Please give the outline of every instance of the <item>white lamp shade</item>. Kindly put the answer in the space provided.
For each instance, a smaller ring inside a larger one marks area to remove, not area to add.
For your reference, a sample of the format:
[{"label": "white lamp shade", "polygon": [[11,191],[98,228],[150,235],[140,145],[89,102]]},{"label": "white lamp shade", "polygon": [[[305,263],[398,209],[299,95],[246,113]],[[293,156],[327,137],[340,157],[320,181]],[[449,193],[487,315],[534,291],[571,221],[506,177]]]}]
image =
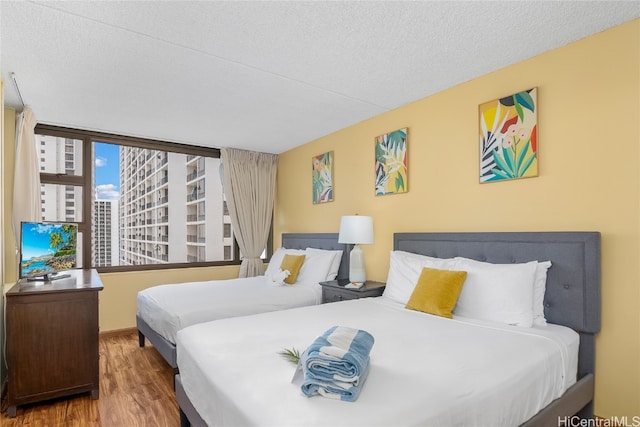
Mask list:
[{"label": "white lamp shade", "polygon": [[342,216],[341,221],[339,235],[339,243],[348,244],[370,244],[374,243],[373,224],[372,217],[368,216],[352,215],[354,216]]}]

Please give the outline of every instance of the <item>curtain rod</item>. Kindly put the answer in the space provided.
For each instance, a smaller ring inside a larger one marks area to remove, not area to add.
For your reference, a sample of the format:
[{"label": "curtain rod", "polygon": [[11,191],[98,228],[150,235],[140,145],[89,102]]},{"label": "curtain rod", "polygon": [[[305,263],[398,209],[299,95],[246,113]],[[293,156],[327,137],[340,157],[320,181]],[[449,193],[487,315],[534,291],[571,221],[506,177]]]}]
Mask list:
[{"label": "curtain rod", "polygon": [[12,79],[17,92],[21,103],[23,108],[25,107],[25,104],[22,96],[16,79],[15,72],[11,72],[11,77]]}]

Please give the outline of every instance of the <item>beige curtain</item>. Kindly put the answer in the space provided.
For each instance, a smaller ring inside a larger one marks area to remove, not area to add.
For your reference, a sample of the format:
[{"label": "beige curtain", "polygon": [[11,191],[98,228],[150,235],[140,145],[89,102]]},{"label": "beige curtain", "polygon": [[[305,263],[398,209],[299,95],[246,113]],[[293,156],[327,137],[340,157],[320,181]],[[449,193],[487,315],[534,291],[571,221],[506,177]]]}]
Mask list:
[{"label": "beige curtain", "polygon": [[14,234],[16,238],[16,250],[19,250],[20,234],[20,222],[25,221],[42,221],[39,157],[37,144],[34,132],[36,121],[35,115],[29,106],[25,106],[23,112],[16,117],[15,166],[14,178],[12,222]]},{"label": "beige curtain", "polygon": [[264,266],[260,257],[266,245],[271,225],[274,202],[277,165],[278,156],[273,154],[261,153],[235,149],[223,148],[221,154],[223,169],[223,185],[236,240],[243,256],[239,277],[251,277],[263,274]]}]

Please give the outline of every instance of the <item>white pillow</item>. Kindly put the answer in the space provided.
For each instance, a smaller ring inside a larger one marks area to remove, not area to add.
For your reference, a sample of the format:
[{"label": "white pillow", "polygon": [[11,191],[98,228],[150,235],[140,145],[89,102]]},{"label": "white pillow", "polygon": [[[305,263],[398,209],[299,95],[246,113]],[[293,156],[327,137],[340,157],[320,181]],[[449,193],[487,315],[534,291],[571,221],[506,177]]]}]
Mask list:
[{"label": "white pillow", "polygon": [[553,264],[549,261],[542,262],[538,262],[536,272],[533,291],[533,321],[534,325],[543,326],[547,324],[544,314],[544,297],[546,290],[547,271]]},{"label": "white pillow", "polygon": [[390,256],[390,265],[386,285],[383,296],[392,300],[406,305],[417,283],[423,268],[426,267],[444,270],[455,270],[455,261],[452,259],[443,259],[431,257],[400,251],[391,251]]},{"label": "white pillow", "polygon": [[275,251],[270,260],[267,268],[265,271],[264,275],[271,277],[275,276],[279,273],[282,262],[284,258],[285,254],[298,255],[306,254],[304,250],[294,249],[287,249],[280,247]]},{"label": "white pillow", "polygon": [[457,257],[455,260],[457,269],[468,273],[453,314],[476,319],[498,322],[523,327],[531,327],[533,323],[533,287],[538,261],[520,264],[493,264]]},{"label": "white pillow", "polygon": [[315,283],[315,284],[326,281],[336,254],[331,251],[313,250],[307,250],[303,252],[306,254],[304,262],[298,274],[296,283]]},{"label": "white pillow", "polygon": [[340,266],[342,258],[343,250],[330,250],[311,248],[306,248],[306,252],[307,254],[315,252],[328,253],[333,254],[332,262],[325,280],[328,281],[334,280],[337,276]]},{"label": "white pillow", "polygon": [[[544,316],[544,297],[546,290],[546,285],[547,271],[553,264],[549,261],[542,262],[537,262],[537,264],[533,288],[533,304],[532,308],[533,316],[533,325],[543,326],[547,324],[546,319]],[[464,262],[474,263],[481,265],[497,265],[495,264],[489,263],[461,257],[456,257],[457,260],[467,260]],[[514,265],[512,264],[504,264],[507,265]]]}]

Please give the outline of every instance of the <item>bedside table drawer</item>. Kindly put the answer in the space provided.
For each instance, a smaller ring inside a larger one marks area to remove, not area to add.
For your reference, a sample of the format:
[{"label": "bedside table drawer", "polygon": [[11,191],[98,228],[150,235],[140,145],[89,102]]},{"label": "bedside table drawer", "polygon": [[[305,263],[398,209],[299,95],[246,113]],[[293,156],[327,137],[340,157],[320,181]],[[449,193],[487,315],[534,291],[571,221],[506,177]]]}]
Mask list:
[{"label": "bedside table drawer", "polygon": [[322,294],[322,303],[326,303],[335,302],[346,300],[357,299],[361,297],[359,295],[352,292],[339,290],[340,289],[328,289],[324,288]]},{"label": "bedside table drawer", "polygon": [[357,289],[344,287],[349,281],[344,279],[325,282],[320,282],[322,289],[322,303],[326,303],[380,296],[383,292],[385,287],[385,283],[370,281],[365,282],[364,286]]}]

